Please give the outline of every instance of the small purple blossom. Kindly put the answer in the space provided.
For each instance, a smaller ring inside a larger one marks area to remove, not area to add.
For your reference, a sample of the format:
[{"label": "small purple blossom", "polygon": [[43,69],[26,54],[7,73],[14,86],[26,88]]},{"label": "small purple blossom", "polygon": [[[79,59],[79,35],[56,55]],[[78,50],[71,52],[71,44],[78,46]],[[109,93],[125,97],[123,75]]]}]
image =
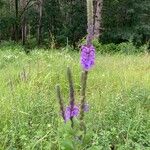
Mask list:
[{"label": "small purple blossom", "polygon": [[88,112],[89,110],[89,106],[86,102],[84,105],[84,112]]},{"label": "small purple blossom", "polygon": [[79,108],[78,107],[74,105],[72,109],[71,106],[66,107],[65,114],[65,121],[69,120],[70,119],[72,118],[70,117],[74,117],[78,116],[79,112]]},{"label": "small purple blossom", "polygon": [[[71,111],[71,106],[67,106],[64,113],[65,118],[65,122],[69,120],[70,119],[72,118],[70,117],[77,117],[78,116],[80,111],[79,107],[74,105],[73,109]],[[83,108],[84,112],[88,112],[89,110],[89,106],[86,102],[84,105],[84,110]],[[79,104],[79,106],[80,106],[80,105]]]},{"label": "small purple blossom", "polygon": [[91,69],[94,65],[95,63],[95,49],[93,45],[85,45],[81,46],[81,57],[80,58],[81,64],[84,70],[87,71]]},{"label": "small purple blossom", "polygon": [[82,109],[81,107],[83,107],[83,110],[84,112],[88,112],[89,110],[89,104],[85,103],[84,104],[85,105],[81,106],[82,104],[80,104],[80,107]]}]

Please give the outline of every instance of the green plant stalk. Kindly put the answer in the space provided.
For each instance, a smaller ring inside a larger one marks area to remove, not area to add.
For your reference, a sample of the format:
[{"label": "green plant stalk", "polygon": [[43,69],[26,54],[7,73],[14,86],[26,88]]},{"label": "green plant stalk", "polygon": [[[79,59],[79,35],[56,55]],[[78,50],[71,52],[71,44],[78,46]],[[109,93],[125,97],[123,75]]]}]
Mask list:
[{"label": "green plant stalk", "polygon": [[86,127],[84,123],[84,108],[86,96],[86,91],[87,81],[88,71],[84,71],[83,73],[82,71],[81,82],[81,106],[80,110],[81,108],[80,115],[80,125],[82,132],[83,130],[85,134],[86,132]]},{"label": "green plant stalk", "polygon": [[[82,132],[83,130],[86,135],[86,127],[84,123],[84,110],[86,95],[86,89],[87,83],[88,71],[84,71],[82,72],[81,81],[81,105],[80,120],[80,125]],[[92,44],[93,32],[93,0],[87,0],[87,27],[88,25],[87,31],[88,35],[87,36],[87,40],[86,38],[87,45],[91,45]]]},{"label": "green plant stalk", "polygon": [[[73,110],[75,100],[74,93],[74,89],[72,75],[70,68],[68,66],[67,70],[67,74],[69,85],[69,95],[70,101],[71,111],[70,114]],[[71,122],[71,126],[73,129],[74,126],[73,117],[70,118]]]},{"label": "green plant stalk", "polygon": [[64,103],[61,95],[60,86],[58,85],[56,85],[56,89],[57,95],[59,102],[61,113],[64,120],[65,120],[65,114],[64,107]]}]

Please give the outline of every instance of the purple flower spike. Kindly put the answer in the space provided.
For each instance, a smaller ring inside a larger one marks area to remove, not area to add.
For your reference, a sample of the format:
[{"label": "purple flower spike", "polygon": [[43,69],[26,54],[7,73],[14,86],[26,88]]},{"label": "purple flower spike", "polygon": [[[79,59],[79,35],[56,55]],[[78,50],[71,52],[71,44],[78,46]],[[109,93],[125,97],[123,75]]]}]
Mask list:
[{"label": "purple flower spike", "polygon": [[95,49],[93,45],[83,45],[81,48],[81,59],[80,57],[81,64],[84,70],[87,71],[91,69],[94,65],[95,63]]},{"label": "purple flower spike", "polygon": [[68,106],[67,108],[66,106],[65,115],[65,121],[69,120],[70,119],[72,118],[70,117],[74,117],[78,116],[79,112],[79,108],[77,106],[73,106],[73,110],[71,107],[72,106]]}]

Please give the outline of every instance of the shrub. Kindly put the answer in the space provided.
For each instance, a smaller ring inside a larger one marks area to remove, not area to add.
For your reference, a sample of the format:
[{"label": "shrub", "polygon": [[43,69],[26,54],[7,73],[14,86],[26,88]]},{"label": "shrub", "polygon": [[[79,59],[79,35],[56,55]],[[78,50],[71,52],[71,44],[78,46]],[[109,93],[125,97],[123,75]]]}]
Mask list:
[{"label": "shrub", "polygon": [[118,52],[119,52],[127,54],[133,54],[138,52],[138,49],[134,46],[132,42],[124,42],[117,45],[117,47]]},{"label": "shrub", "polygon": [[18,44],[12,41],[5,41],[1,43],[0,42],[0,47],[1,51],[7,51],[5,50],[10,51],[8,50],[13,51],[19,51],[17,50],[21,51],[20,50],[22,51],[24,49],[22,45],[21,47],[21,44]]},{"label": "shrub", "polygon": [[103,44],[97,40],[93,40],[93,44],[96,48],[96,50],[102,54],[112,54],[117,53],[130,54],[134,54],[144,52],[149,52],[149,44],[145,44],[140,47],[139,48],[135,46],[132,42],[123,42],[119,44],[112,43],[108,44]]}]

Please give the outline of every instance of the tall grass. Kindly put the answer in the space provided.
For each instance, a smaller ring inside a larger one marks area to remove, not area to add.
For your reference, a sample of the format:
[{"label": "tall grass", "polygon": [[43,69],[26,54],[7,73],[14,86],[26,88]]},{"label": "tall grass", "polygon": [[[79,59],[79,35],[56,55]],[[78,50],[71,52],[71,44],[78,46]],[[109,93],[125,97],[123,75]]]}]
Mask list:
[{"label": "tall grass", "polygon": [[[6,50],[0,51],[0,150],[33,150],[31,149],[39,150],[75,150],[108,150],[112,149],[123,150],[150,150],[150,66],[150,55],[113,55],[112,56],[108,55],[104,56],[97,54],[96,65],[90,73],[89,75],[87,93],[87,100],[90,105],[90,111],[86,114],[85,119],[87,130],[87,142],[83,143],[78,143],[78,146],[75,146],[77,141],[65,140],[68,125],[65,126],[59,112],[59,108],[55,91],[55,86],[57,83],[61,83],[63,95],[64,96],[68,93],[68,85],[66,77],[66,69],[68,65],[72,68],[75,82],[76,97],[79,97],[80,93],[80,75],[79,54],[76,52],[54,51],[53,50],[47,51],[33,51],[29,56],[18,50],[12,52],[6,49]],[[65,97],[65,101],[68,102],[68,97]]]}]

